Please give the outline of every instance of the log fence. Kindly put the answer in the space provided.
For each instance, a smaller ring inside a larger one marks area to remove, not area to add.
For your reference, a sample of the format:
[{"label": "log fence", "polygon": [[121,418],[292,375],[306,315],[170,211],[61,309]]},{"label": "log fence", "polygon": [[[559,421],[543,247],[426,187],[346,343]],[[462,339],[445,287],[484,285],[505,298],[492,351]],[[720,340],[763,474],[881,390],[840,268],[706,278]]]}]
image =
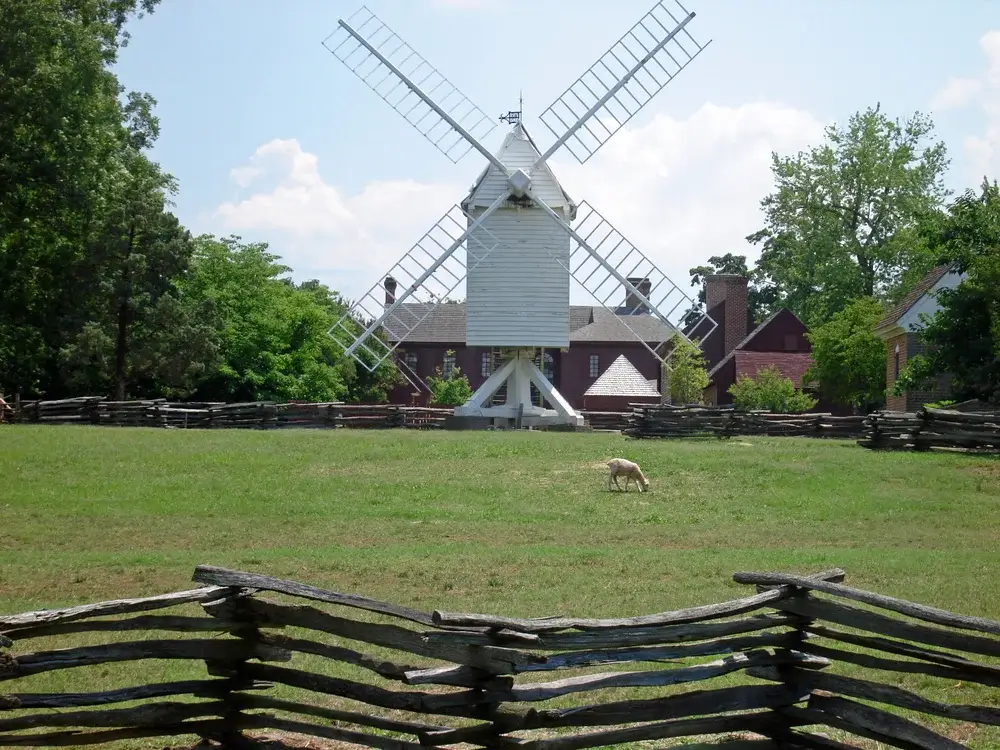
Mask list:
[{"label": "log fence", "polygon": [[[201,737],[231,747],[257,747],[263,729],[388,750],[452,746],[570,750],[680,737],[720,740],[742,732],[738,748],[849,748],[858,737],[905,749],[966,747],[948,732],[955,722],[987,731],[1000,725],[1000,707],[943,702],[900,687],[900,675],[919,674],[922,686],[934,680],[1000,687],[1000,622],[950,612],[846,586],[840,568],[805,577],[774,573],[736,573],[735,582],[756,587],[753,593],[728,602],[642,616],[605,619],[562,617],[528,618],[420,610],[252,573],[199,565],[192,578],[203,587],[167,595],[0,616],[0,747],[89,746],[128,738]],[[122,688],[96,684],[114,674],[111,664],[141,659],[188,660],[191,678]],[[32,692],[36,674],[78,668],[80,680],[91,666],[87,692]],[[186,635],[67,647],[69,636],[98,633],[146,635],[153,631]],[[201,609],[197,614],[162,614],[170,608]],[[35,639],[60,638],[56,646],[35,647]]]},{"label": "log fence", "polygon": [[115,402],[99,397],[83,397],[53,401],[24,401],[16,410],[10,422],[50,424],[77,424],[179,428],[254,428],[258,429],[297,428],[440,428],[453,409],[381,405],[347,404],[338,402],[324,403],[278,403],[266,402],[232,403],[173,403],[162,400]]},{"label": "log fence", "polygon": [[857,442],[865,448],[926,451],[936,448],[971,450],[996,453],[1000,451],[1000,412],[972,412],[924,407],[916,413],[888,412],[873,413],[865,419],[862,439]]},{"label": "log fence", "polygon": [[707,437],[728,438],[738,436],[797,436],[835,438],[857,438],[861,436],[865,416],[834,416],[827,413],[781,414],[766,412],[746,412],[724,407],[695,406],[681,407],[665,405],[636,405],[629,416],[627,425],[623,431],[625,435],[638,438]]}]

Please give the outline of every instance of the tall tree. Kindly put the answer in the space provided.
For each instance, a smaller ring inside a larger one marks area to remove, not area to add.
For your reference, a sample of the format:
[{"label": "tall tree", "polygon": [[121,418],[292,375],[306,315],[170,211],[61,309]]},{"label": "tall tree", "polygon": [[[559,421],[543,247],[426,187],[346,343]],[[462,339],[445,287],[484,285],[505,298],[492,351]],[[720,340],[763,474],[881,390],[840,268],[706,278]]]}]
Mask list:
[{"label": "tall tree", "polygon": [[926,354],[911,358],[895,384],[898,392],[943,374],[951,375],[954,397],[1000,401],[1000,186],[984,179],[978,194],[969,189],[953,203],[945,221],[935,223],[940,262],[954,264],[955,269],[968,275],[957,288],[940,290],[937,300],[942,308],[932,316],[924,316],[925,327],[917,334],[925,345]]},{"label": "tall tree", "polygon": [[111,70],[120,47],[127,43],[126,21],[154,9],[159,0],[6,0],[0,4],[0,284],[0,388],[30,392],[51,390],[63,379],[57,354],[70,331],[77,332],[82,324],[78,311],[86,306],[87,286],[72,274],[102,220],[104,189],[112,172],[122,118],[119,83]]},{"label": "tall tree", "polygon": [[921,219],[938,211],[947,194],[942,177],[949,163],[944,142],[932,142],[933,123],[918,111],[904,121],[889,119],[878,106],[854,114],[844,128],[833,125],[826,129],[826,143],[791,157],[772,156],[775,190],[761,201],[766,226],[746,239],[763,247],[757,266],[763,284],[773,286],[782,304],[791,308],[810,326],[821,324],[851,300],[861,297],[892,298],[906,281],[906,272],[918,277],[933,267],[934,255],[919,239],[916,229]]}]

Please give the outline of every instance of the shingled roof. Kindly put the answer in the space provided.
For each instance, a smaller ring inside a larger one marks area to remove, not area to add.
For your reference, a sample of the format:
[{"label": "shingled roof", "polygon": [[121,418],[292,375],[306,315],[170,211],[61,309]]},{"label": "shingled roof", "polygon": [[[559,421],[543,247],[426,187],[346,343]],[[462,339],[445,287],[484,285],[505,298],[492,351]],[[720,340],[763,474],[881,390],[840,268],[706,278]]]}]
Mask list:
[{"label": "shingled roof", "polygon": [[[651,314],[620,314],[603,307],[570,305],[570,342],[635,342],[638,335],[644,341],[654,345],[669,341],[678,330]],[[396,313],[385,324],[389,340],[396,343],[416,321],[421,320],[411,332],[405,335],[406,342],[412,344],[461,344],[465,342],[467,308],[465,302],[438,304],[404,303]]]},{"label": "shingled roof", "polygon": [[736,355],[736,352],[740,350],[754,338],[772,322],[785,308],[780,308],[766,318],[743,339],[722,359],[709,371],[708,376],[711,381],[717,372],[730,360]]},{"label": "shingled roof", "polygon": [[796,387],[803,387],[802,379],[812,364],[812,357],[810,353],[800,352],[773,352],[738,350],[735,357],[736,376],[745,375],[751,378],[755,378],[758,372],[769,367],[774,367],[786,378],[792,380]]},{"label": "shingled roof", "polygon": [[878,324],[877,328],[888,326],[898,322],[912,306],[933,288],[952,268],[949,263],[935,268],[922,279],[888,312]]},{"label": "shingled roof", "polygon": [[655,386],[643,376],[624,354],[619,356],[597,380],[585,391],[584,396],[617,396],[640,397],[657,397],[661,395]]}]

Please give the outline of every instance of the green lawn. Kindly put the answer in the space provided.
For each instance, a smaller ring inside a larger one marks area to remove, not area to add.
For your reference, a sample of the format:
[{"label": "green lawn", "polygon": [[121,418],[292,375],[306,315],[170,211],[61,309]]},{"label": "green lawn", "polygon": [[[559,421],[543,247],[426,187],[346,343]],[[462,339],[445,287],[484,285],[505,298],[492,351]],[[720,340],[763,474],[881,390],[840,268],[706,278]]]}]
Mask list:
[{"label": "green lawn", "polygon": [[[188,589],[194,565],[205,563],[254,571],[425,608],[521,615],[625,616],[714,602],[753,592],[729,580],[735,570],[813,571],[838,566],[847,570],[849,584],[973,615],[1000,618],[1000,461],[955,454],[873,453],[848,442],[795,439],[632,441],[610,433],[338,431],[199,431],[3,425],[0,429],[0,613]],[[652,484],[651,493],[607,493],[605,461],[618,455],[639,461]],[[998,705],[997,692],[968,688],[949,695],[915,675],[909,687],[932,686],[940,700]]]}]

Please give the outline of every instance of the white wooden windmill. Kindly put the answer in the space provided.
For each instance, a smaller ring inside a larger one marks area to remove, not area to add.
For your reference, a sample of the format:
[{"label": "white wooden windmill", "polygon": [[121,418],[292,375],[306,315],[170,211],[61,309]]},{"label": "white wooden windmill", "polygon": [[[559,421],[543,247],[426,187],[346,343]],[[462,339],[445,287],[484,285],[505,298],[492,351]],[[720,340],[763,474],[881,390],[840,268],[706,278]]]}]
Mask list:
[{"label": "white wooden windmill", "polygon": [[[614,316],[662,362],[670,357],[664,339],[650,340],[650,319],[657,321],[656,330],[677,331],[672,321],[697,304],[586,202],[577,204],[562,188],[546,162],[563,147],[583,164],[704,49],[686,29],[695,16],[673,0],[661,0],[539,116],[557,139],[542,153],[515,112],[501,118],[514,125],[496,154],[481,143],[497,125],[365,7],[346,20],[322,43],[454,163],[474,148],[489,162],[466,198],[443,216],[382,279],[358,300],[330,332],[346,343],[345,353],[370,370],[385,360],[466,281],[466,344],[471,347],[505,348],[513,353],[455,413],[460,416],[512,419],[521,414],[530,421],[582,424],[582,419],[534,363],[536,348],[566,349],[570,343],[570,279],[574,280],[603,306],[626,290],[633,313]],[[696,326],[703,339],[717,327],[706,314]],[[530,385],[534,384],[552,409],[531,404]],[[506,404],[491,406],[490,399],[506,383]],[[400,362],[410,381],[418,377]]]}]

